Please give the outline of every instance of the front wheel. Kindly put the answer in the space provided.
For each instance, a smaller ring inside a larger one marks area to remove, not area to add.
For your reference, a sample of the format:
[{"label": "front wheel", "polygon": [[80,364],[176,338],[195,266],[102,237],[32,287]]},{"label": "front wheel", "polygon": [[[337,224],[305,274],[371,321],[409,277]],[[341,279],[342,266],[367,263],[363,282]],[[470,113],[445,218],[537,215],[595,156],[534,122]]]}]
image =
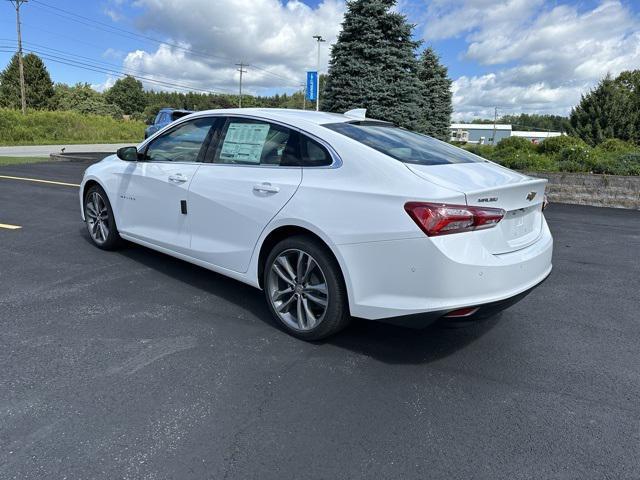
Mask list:
[{"label": "front wheel", "polygon": [[96,185],[90,187],[85,197],[84,206],[85,219],[88,232],[94,244],[101,249],[111,250],[119,246],[122,241],[117,230],[112,208],[105,192],[100,186]]},{"label": "front wheel", "polygon": [[318,340],[334,334],[344,328],[350,321],[346,290],[338,264],[326,247],[314,239],[303,236],[297,236],[282,241],[273,248],[265,264],[263,283],[268,305],[274,316],[288,333],[305,340]]}]

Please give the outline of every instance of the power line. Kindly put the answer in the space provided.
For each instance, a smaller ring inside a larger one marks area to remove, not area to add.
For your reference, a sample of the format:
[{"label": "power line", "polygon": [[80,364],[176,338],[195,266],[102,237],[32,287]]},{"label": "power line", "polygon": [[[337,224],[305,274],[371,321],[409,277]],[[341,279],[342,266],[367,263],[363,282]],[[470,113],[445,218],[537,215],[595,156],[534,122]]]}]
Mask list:
[{"label": "power line", "polygon": [[[230,90],[222,89],[206,89],[185,83],[176,83],[172,78],[127,67],[123,67],[112,63],[103,61],[53,48],[32,42],[25,42],[25,44],[35,46],[39,48],[27,47],[29,51],[39,54],[49,55],[58,58],[69,59],[70,61],[79,62],[75,59],[82,59],[92,63],[112,67],[127,74],[152,75],[154,80],[161,78],[167,79],[167,83],[171,85],[179,85],[183,87],[210,93],[223,93],[234,94]],[[48,50],[55,53],[44,52],[38,49]],[[57,52],[65,57],[59,57],[54,54]],[[13,41],[8,39],[0,39],[6,41]]]},{"label": "power line", "polygon": [[[197,91],[202,93],[215,94],[227,94],[227,92],[214,91],[176,83],[163,81],[123,71],[83,62],[76,60],[28,48],[30,49],[24,49],[29,52],[37,54],[46,60],[56,63],[62,64],[89,71],[100,73],[104,73],[120,77],[128,75],[142,81],[161,86],[170,87],[181,90],[188,91]],[[13,50],[4,50],[8,52]]]},{"label": "power line", "polygon": [[[39,0],[31,0],[31,1],[51,10],[53,14],[84,25],[111,33],[115,33],[128,38],[137,38],[162,45],[166,45],[171,47],[205,59],[217,58],[228,62],[231,60],[227,57],[217,55],[188,48],[176,43],[160,40],[156,38],[111,25],[58,7],[53,6]],[[253,68],[269,75],[283,79],[293,83],[295,80],[288,77],[271,71],[264,67],[254,64]]]}]

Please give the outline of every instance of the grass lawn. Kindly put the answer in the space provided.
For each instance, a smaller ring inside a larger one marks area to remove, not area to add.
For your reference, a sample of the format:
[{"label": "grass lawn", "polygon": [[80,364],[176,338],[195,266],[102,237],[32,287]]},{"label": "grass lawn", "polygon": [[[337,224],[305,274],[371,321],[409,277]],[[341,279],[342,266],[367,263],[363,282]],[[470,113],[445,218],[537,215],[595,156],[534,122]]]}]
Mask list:
[{"label": "grass lawn", "polygon": [[51,159],[48,157],[18,157],[4,156],[0,156],[0,166],[1,166],[32,163],[36,163],[41,162],[48,161]]}]

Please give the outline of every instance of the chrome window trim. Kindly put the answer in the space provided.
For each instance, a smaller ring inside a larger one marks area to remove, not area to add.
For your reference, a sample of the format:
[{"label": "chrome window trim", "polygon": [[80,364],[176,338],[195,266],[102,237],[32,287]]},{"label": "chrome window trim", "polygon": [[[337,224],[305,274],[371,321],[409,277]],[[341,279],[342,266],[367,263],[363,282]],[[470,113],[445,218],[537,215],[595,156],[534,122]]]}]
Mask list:
[{"label": "chrome window trim", "polygon": [[[299,127],[288,124],[280,121],[249,114],[233,113],[195,113],[181,118],[160,130],[139,144],[139,150],[146,148],[149,143],[157,137],[164,133],[170,126],[172,129],[187,121],[205,117],[231,117],[251,119],[275,124],[289,129],[306,136],[317,142],[327,149],[332,159],[331,165],[321,166],[293,166],[236,164],[225,164],[209,162],[173,162],[167,161],[162,163],[182,164],[193,163],[200,165],[222,165],[236,167],[267,168],[279,168],[328,169],[340,168],[343,164],[342,159],[335,150],[329,143],[313,134]],[[145,161],[149,163],[157,163],[153,162]]]}]

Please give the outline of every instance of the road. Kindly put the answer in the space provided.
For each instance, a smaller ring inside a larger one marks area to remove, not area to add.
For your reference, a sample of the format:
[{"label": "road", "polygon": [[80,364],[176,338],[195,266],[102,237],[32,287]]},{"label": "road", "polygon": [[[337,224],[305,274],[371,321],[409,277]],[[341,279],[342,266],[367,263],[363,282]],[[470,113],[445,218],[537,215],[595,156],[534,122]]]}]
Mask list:
[{"label": "road", "polygon": [[51,154],[60,154],[63,147],[65,153],[82,153],[86,152],[105,153],[113,153],[119,148],[126,146],[137,145],[130,142],[130,144],[81,144],[75,145],[71,144],[49,145],[19,146],[0,146],[0,156],[33,157],[46,157]]},{"label": "road", "polygon": [[[640,212],[553,204],[546,214],[555,238],[554,271],[546,283],[501,316],[467,328],[449,329],[438,326],[418,331],[358,320],[340,335],[315,345],[288,337],[272,323],[260,291],[207,271],[135,245],[107,253],[92,246],[80,219],[76,187],[0,178],[0,223],[23,227],[15,230],[0,229],[0,465],[0,479],[66,478],[283,479],[640,479]],[[0,175],[39,178],[78,184],[85,165],[61,162],[0,168]]]}]

